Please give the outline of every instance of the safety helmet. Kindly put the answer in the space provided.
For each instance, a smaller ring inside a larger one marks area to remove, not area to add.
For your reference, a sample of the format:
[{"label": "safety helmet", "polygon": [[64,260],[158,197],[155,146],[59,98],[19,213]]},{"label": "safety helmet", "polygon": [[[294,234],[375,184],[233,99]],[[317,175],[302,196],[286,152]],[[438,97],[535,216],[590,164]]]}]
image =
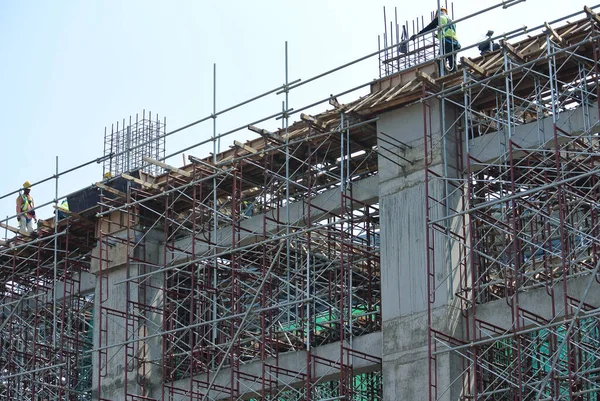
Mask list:
[{"label": "safety helmet", "polygon": [[30,187],[31,187],[31,185],[29,181],[25,181],[23,184],[23,188],[26,189]]},{"label": "safety helmet", "polygon": [[448,12],[446,8],[442,6],[441,8],[440,6],[440,11],[441,11],[447,14]]}]

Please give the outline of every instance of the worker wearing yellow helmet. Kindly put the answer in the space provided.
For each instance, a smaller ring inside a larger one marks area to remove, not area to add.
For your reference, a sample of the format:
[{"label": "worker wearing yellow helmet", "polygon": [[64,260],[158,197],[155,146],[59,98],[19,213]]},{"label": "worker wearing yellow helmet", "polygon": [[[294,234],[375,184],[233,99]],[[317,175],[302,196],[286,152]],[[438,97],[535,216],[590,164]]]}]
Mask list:
[{"label": "worker wearing yellow helmet", "polygon": [[34,231],[32,224],[32,221],[38,222],[35,211],[34,201],[30,193],[30,189],[31,185],[29,181],[25,181],[23,184],[23,192],[20,192],[16,200],[16,211],[19,224],[19,230],[21,234],[28,235]]},{"label": "worker wearing yellow helmet", "polygon": [[461,49],[460,43],[458,41],[456,31],[456,27],[448,15],[447,9],[441,6],[439,14],[436,12],[435,18],[417,34],[411,36],[410,40],[415,40],[416,36],[432,31],[440,26],[442,28],[438,30],[437,38],[443,42],[441,49],[441,54],[449,54],[446,58],[447,63],[446,67],[449,72],[455,71],[456,67],[456,54],[450,54]]}]

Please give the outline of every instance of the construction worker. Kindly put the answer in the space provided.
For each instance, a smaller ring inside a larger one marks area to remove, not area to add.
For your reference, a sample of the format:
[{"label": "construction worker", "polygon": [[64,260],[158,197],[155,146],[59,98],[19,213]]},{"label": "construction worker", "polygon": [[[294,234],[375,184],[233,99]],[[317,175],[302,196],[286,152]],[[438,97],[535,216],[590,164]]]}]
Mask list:
[{"label": "construction worker", "polygon": [[410,39],[414,41],[417,35],[432,31],[438,27],[442,27],[439,31],[437,37],[444,42],[441,48],[442,54],[448,54],[446,58],[447,64],[446,69],[450,72],[456,70],[456,55],[450,53],[462,49],[458,41],[456,31],[456,26],[449,17],[445,7],[440,7],[440,14],[436,13],[435,18],[417,34],[412,35]]},{"label": "construction worker", "polygon": [[252,216],[253,214],[254,208],[254,204],[248,200],[245,200],[241,202],[241,213],[243,218],[248,218]]},{"label": "construction worker", "polygon": [[67,215],[64,211],[68,212],[69,211],[69,207],[67,199],[64,199],[60,204],[58,207],[57,211],[58,217],[59,220],[63,219],[67,217]]},{"label": "construction worker", "polygon": [[25,181],[23,184],[23,192],[20,193],[16,201],[16,212],[18,216],[20,234],[28,235],[34,231],[32,224],[33,219],[37,224],[37,219],[35,211],[34,201],[30,193],[30,189],[31,185],[29,181]]},{"label": "construction worker", "polygon": [[494,31],[490,30],[487,31],[485,39],[481,40],[479,45],[478,46],[479,51],[482,56],[486,54],[497,50],[501,48],[500,44],[494,43],[492,39],[493,35],[494,35]]}]

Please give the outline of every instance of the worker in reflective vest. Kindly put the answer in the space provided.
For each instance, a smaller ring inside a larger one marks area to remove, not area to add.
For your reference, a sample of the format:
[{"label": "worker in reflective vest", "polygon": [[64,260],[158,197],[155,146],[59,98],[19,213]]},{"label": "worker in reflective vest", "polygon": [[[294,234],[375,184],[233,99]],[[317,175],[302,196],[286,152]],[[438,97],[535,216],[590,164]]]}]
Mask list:
[{"label": "worker in reflective vest", "polygon": [[30,193],[31,184],[27,180],[23,185],[23,192],[20,193],[16,201],[16,211],[19,224],[19,229],[21,234],[28,235],[34,231],[32,224],[33,219],[37,223],[37,219],[35,211],[34,201]]},{"label": "worker in reflective vest", "polygon": [[58,207],[57,211],[58,219],[63,219],[67,217],[67,213],[64,212],[69,212],[69,207],[67,199],[64,199]]},{"label": "worker in reflective vest", "polygon": [[252,216],[253,215],[254,205],[253,203],[247,200],[245,200],[241,202],[241,214],[243,218],[248,218]]},{"label": "worker in reflective vest", "polygon": [[451,53],[461,49],[461,47],[456,34],[456,27],[448,15],[446,7],[441,7],[439,17],[437,13],[434,19],[417,34],[411,36],[411,40],[415,40],[416,36],[428,32],[432,31],[437,28],[442,27],[438,32],[437,37],[443,42],[443,46],[441,48],[442,54],[449,54],[446,58],[447,63],[446,67],[449,72],[456,70],[456,55]]}]

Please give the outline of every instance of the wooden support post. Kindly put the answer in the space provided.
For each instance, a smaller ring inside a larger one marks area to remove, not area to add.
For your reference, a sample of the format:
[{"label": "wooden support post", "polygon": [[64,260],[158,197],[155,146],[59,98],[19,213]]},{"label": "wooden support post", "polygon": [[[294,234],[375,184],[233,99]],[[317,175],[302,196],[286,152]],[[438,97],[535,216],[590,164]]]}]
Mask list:
[{"label": "wooden support post", "polygon": [[503,42],[503,46],[514,56],[521,62],[525,63],[526,61],[525,57],[522,53],[509,43],[504,41]]},{"label": "wooden support post", "polygon": [[339,110],[340,110],[344,107],[338,102],[337,98],[332,95],[331,96],[329,100],[329,104],[335,108]]}]

